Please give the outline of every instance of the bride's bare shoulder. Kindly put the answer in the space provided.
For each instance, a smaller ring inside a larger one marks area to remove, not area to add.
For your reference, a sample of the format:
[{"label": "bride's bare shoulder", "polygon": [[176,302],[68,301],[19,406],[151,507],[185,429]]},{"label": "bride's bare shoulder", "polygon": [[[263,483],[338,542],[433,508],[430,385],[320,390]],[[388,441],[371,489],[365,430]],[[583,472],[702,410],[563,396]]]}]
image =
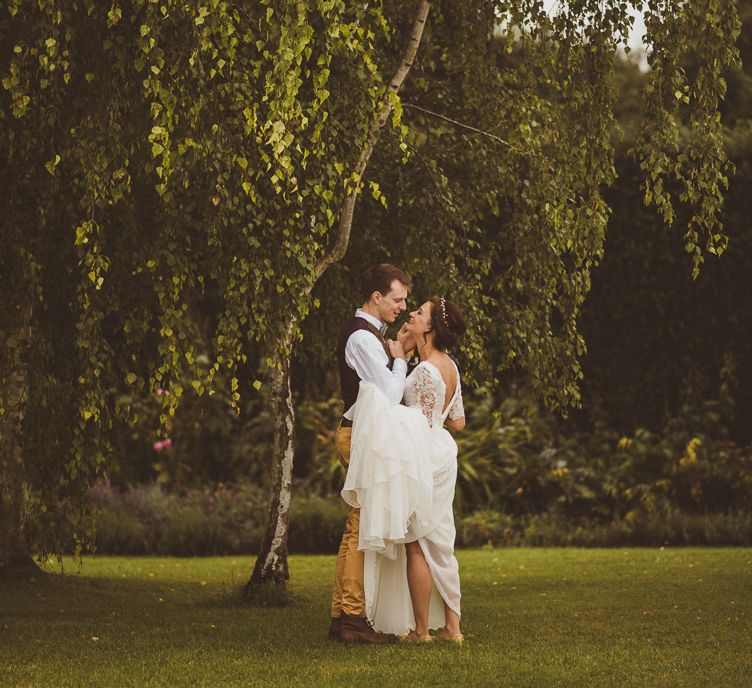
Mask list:
[{"label": "bride's bare shoulder", "polygon": [[450,356],[446,353],[437,351],[432,354],[425,362],[430,364],[435,371],[441,376],[445,383],[451,382],[449,386],[453,386],[456,374],[454,364]]}]

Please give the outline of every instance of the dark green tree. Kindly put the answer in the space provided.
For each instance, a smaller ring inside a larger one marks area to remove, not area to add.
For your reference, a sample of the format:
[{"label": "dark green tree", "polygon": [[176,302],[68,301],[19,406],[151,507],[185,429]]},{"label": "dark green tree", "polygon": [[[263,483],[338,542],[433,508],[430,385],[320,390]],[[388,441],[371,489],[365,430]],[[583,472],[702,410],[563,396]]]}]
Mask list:
[{"label": "dark green tree", "polygon": [[[0,16],[2,193],[3,285],[9,285],[0,320],[5,347],[0,368],[3,395],[2,518],[13,527],[0,558],[6,566],[33,552],[60,552],[60,523],[72,523],[80,543],[86,542],[87,489],[106,471],[112,425],[135,420],[120,391],[170,388],[161,421],[167,426],[183,395],[209,392],[223,371],[237,400],[246,383],[235,372],[256,351],[269,377],[265,385],[276,420],[269,532],[253,580],[286,580],[286,525],[292,459],[290,361],[306,316],[320,304],[313,289],[343,275],[327,269],[342,258],[352,238],[360,249],[398,245],[400,261],[428,291],[454,284],[474,328],[462,355],[481,374],[493,376],[513,365],[528,371],[540,396],[561,409],[578,401],[584,343],[576,323],[603,245],[609,210],[602,191],[613,180],[614,60],[631,24],[630,6],[620,0],[563,1],[550,16],[543,0],[438,2],[428,15],[428,3],[314,1],[241,3],[213,0],[195,6],[173,0],[114,2],[108,8],[92,0],[13,2]],[[648,197],[670,222],[676,202],[665,179],[680,183],[680,200],[692,213],[685,239],[697,269],[706,251],[719,253],[725,242],[718,220],[727,165],[719,133],[718,106],[724,92],[722,72],[734,60],[738,23],[733,2],[672,3],[657,0],[632,3],[647,12],[651,70],[639,153]],[[355,200],[365,182],[378,199],[382,182],[393,190],[385,200],[398,221],[384,230],[364,225],[350,235]],[[221,295],[221,309],[206,365],[191,307],[211,288]],[[703,60],[695,75],[681,70],[681,56],[699,50]],[[363,179],[369,157],[375,149],[382,177]],[[419,45],[418,59],[402,97],[396,93]],[[674,136],[680,116],[691,124],[688,142]],[[379,150],[375,142],[389,115],[392,135]],[[483,341],[494,342],[498,356],[484,366]]]}]

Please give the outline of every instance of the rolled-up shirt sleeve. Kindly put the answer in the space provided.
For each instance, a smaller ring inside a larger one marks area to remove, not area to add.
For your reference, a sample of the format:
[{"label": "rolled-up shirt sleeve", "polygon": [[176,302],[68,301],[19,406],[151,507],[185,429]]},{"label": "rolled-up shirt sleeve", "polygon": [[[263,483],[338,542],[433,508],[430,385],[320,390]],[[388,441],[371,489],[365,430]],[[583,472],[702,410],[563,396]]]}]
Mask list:
[{"label": "rolled-up shirt sleeve", "polygon": [[391,371],[388,367],[388,357],[380,340],[367,330],[358,330],[349,337],[345,349],[345,361],[358,375],[360,379],[374,384],[382,391],[392,404],[398,404],[402,401],[407,370],[406,362],[400,358],[395,359]]}]

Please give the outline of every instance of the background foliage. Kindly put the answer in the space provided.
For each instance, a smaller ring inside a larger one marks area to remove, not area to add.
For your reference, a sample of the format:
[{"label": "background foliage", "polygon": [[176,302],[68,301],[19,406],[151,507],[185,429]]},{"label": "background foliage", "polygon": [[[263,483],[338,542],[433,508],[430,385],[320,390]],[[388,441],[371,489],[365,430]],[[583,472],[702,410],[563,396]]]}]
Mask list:
[{"label": "background foliage", "polygon": [[[0,390],[10,432],[2,433],[4,488],[23,489],[27,547],[38,552],[58,552],[71,534],[81,544],[91,532],[88,491],[104,477],[127,494],[155,480],[169,507],[212,515],[207,502],[186,502],[188,490],[218,482],[264,484],[271,460],[270,431],[262,381],[292,319],[301,322],[293,379],[299,409],[296,472],[301,494],[331,498],[338,482],[330,437],[339,411],[334,401],[332,334],[354,306],[351,289],[362,269],[383,258],[399,264],[415,278],[414,303],[438,291],[464,304],[471,331],[460,357],[468,389],[478,388],[469,431],[462,440],[459,513],[470,518],[476,508],[524,524],[543,516],[575,525],[625,523],[629,514],[734,513],[748,493],[749,350],[747,188],[749,173],[750,76],[736,64],[737,7],[748,24],[749,2],[647,3],[651,70],[647,75],[613,57],[628,28],[627,4],[613,0],[563,3],[551,17],[540,2],[434,2],[416,64],[374,155],[348,255],[306,295],[350,181],[347,177],[402,48],[412,15],[405,3],[283,2],[65,2],[14,2],[0,13],[0,137],[3,251],[0,266],[10,297],[0,302],[0,335],[10,344],[0,354]],[[540,398],[556,409],[583,402],[566,424],[537,407]],[[695,282],[689,273],[727,245],[723,262],[707,261]],[[728,153],[736,167],[724,211]],[[749,56],[749,28],[739,44]],[[663,220],[685,229],[667,233]]]}]

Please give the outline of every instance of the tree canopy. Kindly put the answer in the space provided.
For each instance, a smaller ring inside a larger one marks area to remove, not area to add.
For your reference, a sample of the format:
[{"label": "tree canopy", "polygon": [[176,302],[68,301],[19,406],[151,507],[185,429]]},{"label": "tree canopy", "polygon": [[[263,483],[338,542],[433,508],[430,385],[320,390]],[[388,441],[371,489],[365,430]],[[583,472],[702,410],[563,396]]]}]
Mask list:
[{"label": "tree canopy", "polygon": [[[544,0],[434,2],[416,65],[400,97],[385,88],[398,67],[417,8],[395,0],[361,3],[327,0],[236,2],[230,0],[178,1],[12,0],[0,14],[0,136],[3,252],[0,267],[7,296],[0,305],[0,332],[8,345],[0,355],[0,403],[4,412],[2,477],[5,514],[23,493],[26,551],[60,551],[60,523],[71,523],[80,543],[86,539],[87,489],[107,470],[112,427],[137,420],[132,393],[169,389],[161,398],[164,429],[184,395],[208,393],[226,382],[234,401],[262,381],[237,372],[280,367],[300,335],[302,323],[344,274],[317,270],[335,238],[342,207],[359,184],[358,163],[385,98],[393,110],[390,136],[381,142],[366,188],[390,213],[354,231],[352,242],[364,261],[388,253],[416,276],[422,290],[451,289],[468,313],[472,333],[462,355],[477,377],[492,379],[512,365],[528,371],[538,393],[555,407],[578,403],[584,342],[576,324],[594,268],[602,256],[609,210],[602,191],[614,179],[614,58],[631,25],[630,6],[620,0],[564,1],[549,15]],[[685,242],[696,272],[706,253],[721,253],[726,242],[718,221],[728,167],[720,136],[719,104],[726,90],[722,71],[737,60],[735,3],[719,0],[685,3],[653,0],[631,4],[647,13],[650,74],[644,96],[645,115],[637,148],[647,199],[671,223],[677,199],[692,209]],[[483,356],[483,341],[498,342],[494,361]],[[683,65],[690,53],[702,56],[692,72]],[[214,303],[213,318],[201,318],[206,301]]]}]

